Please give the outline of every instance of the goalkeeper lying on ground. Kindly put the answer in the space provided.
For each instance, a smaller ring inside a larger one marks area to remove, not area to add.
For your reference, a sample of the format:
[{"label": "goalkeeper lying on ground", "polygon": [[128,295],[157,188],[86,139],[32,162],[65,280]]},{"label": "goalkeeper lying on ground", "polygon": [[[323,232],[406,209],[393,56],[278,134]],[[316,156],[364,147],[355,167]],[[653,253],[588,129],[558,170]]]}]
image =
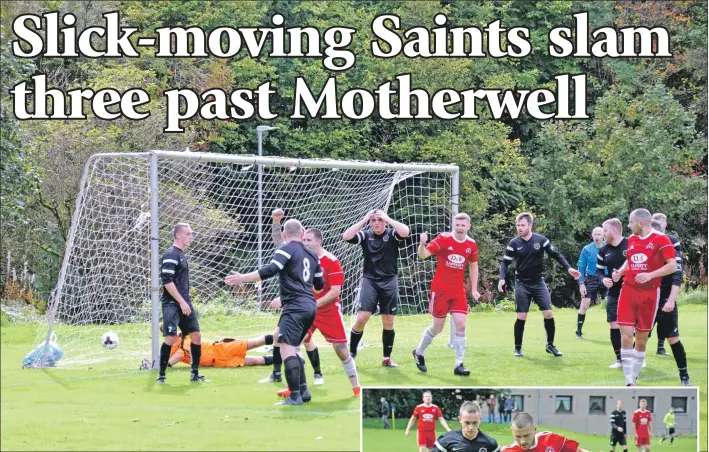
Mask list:
[{"label": "goalkeeper lying on ground", "polygon": [[[273,344],[273,335],[265,335],[260,337],[246,340],[223,338],[214,342],[202,340],[202,351],[200,359],[200,366],[209,367],[235,367],[265,365],[273,365],[272,356],[247,356],[246,351],[260,346]],[[190,336],[185,337],[178,333],[179,341],[171,349],[170,353],[169,366],[173,366],[179,362],[190,364],[191,360],[190,351]]]}]

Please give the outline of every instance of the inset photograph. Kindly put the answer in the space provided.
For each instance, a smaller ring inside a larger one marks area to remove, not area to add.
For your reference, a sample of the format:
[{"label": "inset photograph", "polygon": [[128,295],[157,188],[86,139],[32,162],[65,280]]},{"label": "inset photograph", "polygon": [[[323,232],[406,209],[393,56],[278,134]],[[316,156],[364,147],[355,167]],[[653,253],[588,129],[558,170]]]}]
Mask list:
[{"label": "inset photograph", "polygon": [[698,389],[685,387],[667,388],[585,388],[535,388],[531,387],[513,388],[389,388],[379,387],[362,389],[362,452],[405,451],[508,452],[529,451],[533,452],[698,451]]}]

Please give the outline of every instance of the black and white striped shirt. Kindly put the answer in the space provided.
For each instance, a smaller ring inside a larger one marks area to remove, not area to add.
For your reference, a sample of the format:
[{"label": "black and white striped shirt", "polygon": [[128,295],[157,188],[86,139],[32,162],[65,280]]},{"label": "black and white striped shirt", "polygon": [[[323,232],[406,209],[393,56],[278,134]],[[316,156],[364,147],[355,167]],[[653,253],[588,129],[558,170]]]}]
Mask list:
[{"label": "black and white striped shirt", "polygon": [[290,241],[276,250],[269,264],[262,267],[258,270],[261,279],[264,280],[279,274],[280,295],[284,308],[289,304],[314,302],[313,287],[317,290],[321,290],[324,284],[323,271],[319,263],[319,259],[314,252],[304,246],[302,242]]},{"label": "black and white striped shirt", "polygon": [[382,234],[377,235],[370,229],[358,231],[354,238],[347,241],[349,243],[361,245],[363,252],[363,277],[378,281],[385,281],[397,276],[398,265],[399,249],[404,239],[392,228],[386,228]]},{"label": "black and white striped shirt", "polygon": [[[161,267],[161,277],[163,286],[170,283],[174,283],[178,292],[187,303],[191,305],[189,294],[190,291],[188,261],[183,250],[175,246],[171,246],[162,256]],[[175,303],[177,302],[171,294],[167,290],[163,290],[162,299],[163,304]]]},{"label": "black and white striped shirt", "polygon": [[536,282],[542,279],[544,268],[544,252],[548,254],[567,270],[571,267],[567,260],[559,251],[554,248],[549,240],[541,234],[533,233],[529,240],[525,240],[520,237],[516,237],[511,240],[507,246],[501,263],[500,274],[500,279],[505,280],[509,264],[516,260],[516,278],[526,282]]}]

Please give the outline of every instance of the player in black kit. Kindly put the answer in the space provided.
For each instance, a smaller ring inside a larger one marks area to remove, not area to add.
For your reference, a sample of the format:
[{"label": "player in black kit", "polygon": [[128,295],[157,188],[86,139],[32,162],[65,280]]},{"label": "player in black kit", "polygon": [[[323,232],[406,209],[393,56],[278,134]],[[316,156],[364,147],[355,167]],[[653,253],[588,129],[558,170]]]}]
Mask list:
[{"label": "player in black kit", "polygon": [[[658,355],[660,348],[659,341],[666,338],[669,343],[679,371],[681,384],[685,386],[692,386],[688,373],[686,352],[679,336],[678,325],[678,311],[676,303],[676,297],[680,292],[683,279],[683,265],[680,242],[675,236],[667,235],[674,246],[677,264],[677,272],[664,276],[661,280],[659,305],[655,320],[657,325],[658,345]],[[657,213],[653,215],[652,227],[659,232],[665,233],[666,223],[665,214]]]},{"label": "player in black kit", "polygon": [[[398,300],[398,288],[397,265],[399,254],[399,248],[410,232],[409,227],[388,217],[386,213],[380,210],[372,210],[367,213],[362,220],[348,228],[343,234],[343,239],[349,243],[361,245],[363,253],[363,275],[357,317],[352,327],[350,337],[350,354],[356,358],[358,344],[361,339],[365,325],[378,306],[382,321],[383,360],[382,365],[386,367],[399,367],[390,359],[395,335],[393,323]],[[368,223],[371,229],[362,230]],[[392,228],[387,228],[388,223]]]},{"label": "player in black kit", "polygon": [[622,236],[622,223],[616,217],[603,222],[604,239],[606,243],[597,253],[597,275],[608,290],[606,302],[607,320],[610,326],[610,337],[616,360],[609,368],[622,368],[620,353],[621,345],[621,335],[617,319],[618,300],[623,282],[622,276],[618,282],[614,282],[610,276],[616,270],[622,267],[626,260],[628,239]]},{"label": "player in black kit", "polygon": [[280,295],[283,309],[278,324],[278,341],[280,345],[286,377],[291,396],[281,403],[288,405],[299,405],[310,400],[311,396],[308,390],[305,377],[304,360],[297,354],[297,350],[315,319],[316,313],[316,302],[313,295],[313,288],[320,291],[324,285],[323,272],[316,254],[303,245],[304,230],[299,220],[291,219],[286,222],[283,229],[283,235],[286,243],[276,250],[270,263],[253,272],[246,274],[233,274],[225,277],[225,283],[231,286],[261,281],[279,275]]},{"label": "player in black kit", "polygon": [[515,357],[522,357],[522,345],[525,323],[532,299],[536,302],[543,315],[547,339],[546,352],[556,356],[564,355],[554,346],[555,325],[553,317],[550,294],[542,275],[544,269],[543,260],[545,251],[562,265],[575,280],[581,276],[579,271],[571,267],[563,255],[553,247],[546,237],[532,232],[533,222],[533,215],[525,212],[516,216],[516,227],[518,236],[510,241],[506,249],[500,268],[498,291],[503,294],[509,264],[516,259],[515,298],[515,305],[517,316],[514,328],[515,352]]},{"label": "player in black kit", "polygon": [[166,383],[166,371],[170,356],[171,347],[180,341],[177,334],[178,326],[184,336],[190,335],[191,374],[190,380],[194,382],[209,382],[198,371],[201,354],[201,336],[197,313],[191,303],[190,297],[188,260],[183,250],[193,241],[193,231],[187,223],[178,223],[172,229],[173,245],[162,255],[161,270],[161,277],[164,289],[162,294],[163,328],[164,342],[161,347],[160,353],[159,374],[156,381],[161,384]]},{"label": "player in black kit", "polygon": [[610,418],[611,431],[610,436],[610,452],[615,452],[615,444],[619,444],[623,447],[623,451],[627,451],[626,438],[627,433],[626,422],[626,413],[623,409],[623,401],[619,399],[616,403],[616,409],[611,413]]},{"label": "player in black kit", "polygon": [[431,452],[441,451],[446,452],[450,452],[454,451],[459,452],[495,452],[499,451],[499,446],[495,439],[479,430],[482,419],[480,407],[476,402],[465,401],[460,408],[458,420],[461,424],[462,428],[457,430],[452,430],[443,434],[437,439]]}]

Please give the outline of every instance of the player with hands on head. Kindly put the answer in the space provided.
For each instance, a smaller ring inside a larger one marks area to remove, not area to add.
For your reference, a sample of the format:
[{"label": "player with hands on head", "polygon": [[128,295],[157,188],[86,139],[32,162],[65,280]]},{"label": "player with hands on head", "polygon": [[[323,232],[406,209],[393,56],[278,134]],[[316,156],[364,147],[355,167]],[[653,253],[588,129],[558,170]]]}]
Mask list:
[{"label": "player with hands on head", "polygon": [[[409,226],[392,219],[382,210],[369,210],[361,220],[348,228],[343,234],[343,240],[349,243],[361,245],[363,254],[363,274],[360,292],[357,316],[350,333],[350,355],[356,357],[358,346],[363,334],[364,328],[370,317],[378,308],[381,315],[383,329],[382,333],[383,353],[382,366],[392,368],[399,367],[391,359],[395,336],[394,321],[398,300],[398,267],[399,249],[410,232]],[[364,229],[368,224],[370,229]]]},{"label": "player with hands on head", "polygon": [[443,330],[447,316],[450,312],[451,321],[455,326],[455,335],[453,343],[455,351],[454,375],[469,376],[470,372],[463,364],[466,345],[466,324],[468,308],[464,280],[467,267],[471,283],[473,299],[477,301],[480,297],[478,290],[478,244],[466,234],[471,226],[469,216],[463,212],[454,216],[452,232],[442,233],[427,245],[428,237],[427,232],[421,233],[417,256],[422,260],[432,256],[437,256],[436,271],[432,281],[428,309],[432,316],[432,325],[424,331],[419,345],[413,352],[414,361],[418,369],[427,372],[424,355],[426,349],[437,335]]}]

